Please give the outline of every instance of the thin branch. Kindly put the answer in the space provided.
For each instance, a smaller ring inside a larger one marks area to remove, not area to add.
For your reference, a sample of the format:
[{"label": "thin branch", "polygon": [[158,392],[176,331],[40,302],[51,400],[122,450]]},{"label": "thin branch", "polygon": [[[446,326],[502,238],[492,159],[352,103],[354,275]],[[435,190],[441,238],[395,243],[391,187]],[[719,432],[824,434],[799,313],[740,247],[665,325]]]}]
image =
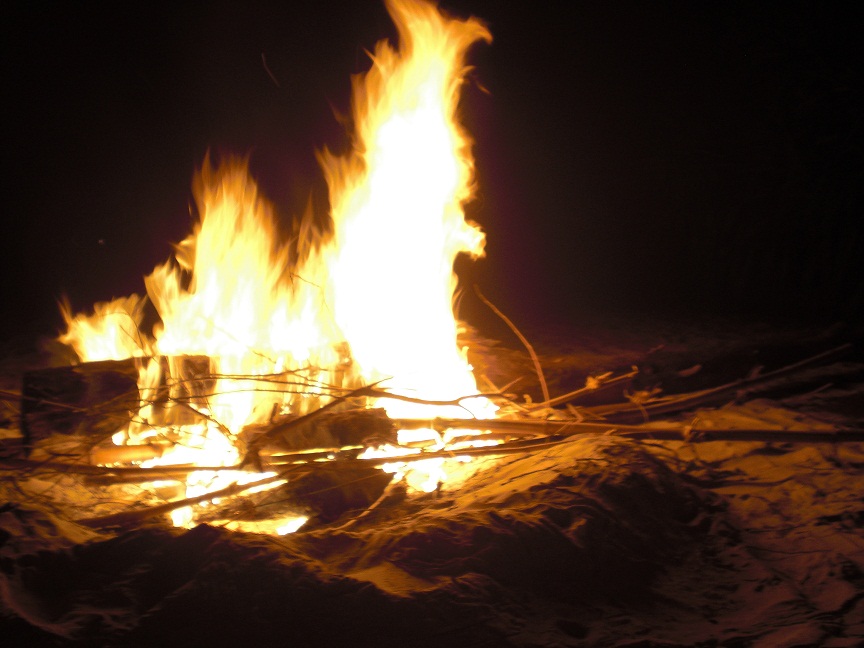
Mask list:
[{"label": "thin branch", "polygon": [[171,501],[155,506],[137,509],[109,515],[77,520],[75,523],[94,528],[122,527],[138,525],[149,519],[165,514],[177,509],[218,498],[232,496],[253,488],[285,479],[285,475],[291,470],[247,484],[235,483],[217,491],[189,498]]},{"label": "thin branch", "polygon": [[179,399],[171,399],[176,405],[190,412],[204,420],[211,423],[224,435],[229,439],[233,436],[229,428],[214,417],[199,410],[194,407],[189,403],[184,400]]},{"label": "thin branch", "polygon": [[264,52],[261,53],[262,64],[266,72],[270,78],[276,86],[282,88],[279,82],[270,69],[267,64],[266,57]]},{"label": "thin branch", "polygon": [[540,384],[545,403],[551,400],[547,384],[538,357],[530,343],[518,329],[512,321],[484,296],[477,285],[475,283],[474,288],[475,292],[480,300],[490,308],[510,328],[523,344],[527,350],[533,362]]},{"label": "thin branch", "polygon": [[583,396],[601,391],[631,379],[638,375],[638,368],[634,370],[622,375],[602,381],[596,386],[587,386],[541,403],[534,404],[527,409],[534,410],[555,407],[578,399]]},{"label": "thin branch", "polygon": [[599,422],[516,420],[495,419],[489,420],[470,420],[437,418],[424,420],[414,419],[393,419],[393,424],[400,429],[418,429],[429,428],[441,431],[449,429],[474,429],[504,432],[514,435],[555,437],[582,434],[606,434],[635,438],[665,440],[712,441],[716,440],[770,442],[821,442],[834,443],[864,441],[864,429],[850,428],[831,430],[818,430],[803,428],[798,430],[776,429],[695,428],[689,425],[654,427],[647,425],[629,425]]}]

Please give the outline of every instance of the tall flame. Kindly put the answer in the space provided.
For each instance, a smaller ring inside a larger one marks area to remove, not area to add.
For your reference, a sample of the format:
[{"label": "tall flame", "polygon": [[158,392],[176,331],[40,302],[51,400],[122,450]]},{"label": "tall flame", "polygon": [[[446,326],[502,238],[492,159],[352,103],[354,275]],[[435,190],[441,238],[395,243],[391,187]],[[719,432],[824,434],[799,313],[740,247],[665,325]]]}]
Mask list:
[{"label": "tall flame", "polygon": [[415,395],[440,401],[471,393],[476,388],[466,360],[456,347],[456,323],[451,312],[456,283],[452,265],[459,252],[482,256],[486,237],[478,227],[465,221],[462,207],[473,193],[473,165],[469,139],[456,121],[456,106],[465,71],[464,56],[468,47],[479,39],[492,39],[484,25],[476,20],[447,20],[431,4],[391,0],[387,6],[400,34],[400,52],[385,41],[379,42],[372,57],[371,71],[354,79],[353,112],[356,136],[351,156],[340,158],[325,153],[321,159],[329,183],[334,229],[332,243],[323,256],[330,278],[335,318],[367,380],[392,377],[389,387],[413,390]]},{"label": "tall flame", "polygon": [[[350,153],[340,158],[326,151],[319,156],[329,187],[332,227],[324,234],[302,240],[295,247],[304,254],[291,258],[289,247],[280,244],[271,206],[259,193],[244,164],[233,163],[214,169],[206,162],[194,185],[200,220],[170,260],[145,278],[146,291],[162,322],[150,340],[140,332],[141,302],[134,297],[113,302],[92,316],[65,316],[70,327],[62,340],[75,348],[83,360],[155,355],[148,363],[142,360],[140,389],[145,402],[162,380],[182,393],[188,371],[178,357],[207,356],[209,375],[227,376],[189,400],[204,420],[196,421],[194,434],[202,448],[226,445],[205,440],[233,437],[247,424],[264,420],[277,407],[302,412],[305,397],[320,395],[322,386],[376,382],[396,393],[439,402],[478,394],[465,353],[457,347],[457,325],[452,309],[457,282],[452,266],[458,253],[482,256],[485,238],[478,226],[465,221],[463,206],[473,194],[473,163],[469,139],[456,120],[457,102],[466,71],[464,60],[467,49],[478,40],[492,40],[487,28],[476,19],[449,19],[424,0],[387,0],[387,8],[399,31],[399,50],[384,40],[375,47],[370,71],[353,79],[353,137]],[[461,407],[405,410],[405,404],[387,398],[387,411],[396,416],[492,417],[496,408],[483,398],[469,398]],[[131,426],[127,435],[153,436],[152,405],[146,402],[141,413],[144,423]],[[228,465],[236,460],[236,452],[223,449],[221,457],[209,457],[200,463]],[[279,388],[261,389],[261,379],[273,380],[280,375]],[[315,230],[307,219],[297,230],[307,238]]]}]

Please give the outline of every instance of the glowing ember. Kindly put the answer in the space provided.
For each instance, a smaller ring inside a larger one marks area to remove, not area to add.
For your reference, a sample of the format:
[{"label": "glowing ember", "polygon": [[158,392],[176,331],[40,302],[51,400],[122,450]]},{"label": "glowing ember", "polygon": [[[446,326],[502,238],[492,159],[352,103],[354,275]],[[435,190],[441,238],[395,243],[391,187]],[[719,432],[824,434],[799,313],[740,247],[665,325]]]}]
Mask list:
[{"label": "glowing ember", "polygon": [[[374,50],[370,72],[353,80],[353,150],[343,158],[325,152],[319,157],[330,189],[332,228],[321,235],[306,221],[298,230],[305,235],[294,258],[279,241],[271,207],[260,195],[244,164],[234,162],[214,169],[206,162],[194,185],[200,220],[169,262],[156,268],[145,280],[147,294],[162,321],[150,338],[140,331],[143,301],[134,296],[100,307],[94,315],[73,317],[64,310],[69,330],[62,338],[84,361],[140,357],[142,407],[137,420],[115,437],[120,444],[166,439],[174,448],[152,463],[215,467],[236,465],[241,457],[236,437],[248,424],[265,422],[277,412],[303,413],[327,401],[334,389],[377,383],[392,393],[441,402],[478,394],[465,351],[456,345],[457,324],[451,311],[457,282],[452,269],[457,254],[483,255],[484,235],[478,226],[465,221],[462,205],[473,196],[473,165],[469,139],[455,119],[466,51],[474,42],[492,37],[477,19],[453,20],[443,17],[433,5],[415,0],[392,0],[386,5],[399,31],[399,51],[383,40]],[[459,405],[430,407],[386,398],[379,403],[394,417],[492,418],[496,408],[484,398],[468,398]],[[225,471],[197,471],[187,485],[187,497],[221,488],[237,479]],[[428,491],[445,478],[438,459],[424,476],[410,480]],[[204,356],[208,365],[203,373],[182,359]],[[172,397],[158,409],[154,402],[161,384]],[[193,524],[190,510],[175,512],[175,524]],[[171,409],[179,408],[196,420],[191,424]],[[279,526],[280,531],[302,524],[291,520]]]}]

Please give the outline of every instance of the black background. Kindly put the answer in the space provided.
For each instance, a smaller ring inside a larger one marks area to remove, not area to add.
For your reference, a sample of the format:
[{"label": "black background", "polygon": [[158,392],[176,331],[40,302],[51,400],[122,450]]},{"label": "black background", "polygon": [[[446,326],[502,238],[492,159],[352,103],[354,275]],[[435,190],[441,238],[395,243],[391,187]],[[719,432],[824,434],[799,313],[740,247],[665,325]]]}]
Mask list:
[{"label": "black background", "polygon": [[[474,282],[518,323],[567,323],[589,312],[745,318],[793,323],[856,318],[862,307],[862,188],[864,184],[861,13],[852,3],[676,2],[514,2],[459,0],[442,4],[457,16],[477,15],[488,23],[495,41],[471,50],[474,69],[461,108],[465,125],[474,138],[480,193],[468,212],[488,233],[487,260],[459,266],[466,282]],[[61,326],[55,300],[66,293],[75,308],[144,289],[141,279],[190,231],[191,178],[207,152],[250,155],[252,172],[287,224],[312,195],[319,206],[327,196],[313,151],[346,142],[334,112],[349,111],[349,76],[368,69],[367,49],[395,32],[381,2],[270,2],[90,3],[3,2],[2,6],[3,128],[2,206],[4,217],[2,260],[3,336],[54,332]],[[465,316],[483,319],[482,310],[466,297]]]}]

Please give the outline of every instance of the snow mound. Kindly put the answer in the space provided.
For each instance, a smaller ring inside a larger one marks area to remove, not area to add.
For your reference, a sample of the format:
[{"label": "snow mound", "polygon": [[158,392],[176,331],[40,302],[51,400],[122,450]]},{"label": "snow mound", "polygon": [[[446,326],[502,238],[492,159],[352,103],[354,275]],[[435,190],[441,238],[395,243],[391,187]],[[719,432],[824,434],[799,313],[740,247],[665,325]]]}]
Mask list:
[{"label": "snow mound", "polygon": [[[636,600],[647,595],[658,575],[693,551],[704,534],[703,518],[714,510],[713,497],[688,485],[642,445],[614,437],[582,437],[541,452],[503,459],[473,475],[457,490],[421,496],[393,498],[364,518],[279,539],[231,532],[205,525],[184,533],[157,526],[70,547],[44,548],[4,558],[0,578],[10,629],[28,628],[81,645],[165,646],[258,644],[320,646],[349,645],[402,646],[463,645],[519,645],[515,606]],[[582,626],[562,620],[555,632],[571,637],[583,631]]]}]

